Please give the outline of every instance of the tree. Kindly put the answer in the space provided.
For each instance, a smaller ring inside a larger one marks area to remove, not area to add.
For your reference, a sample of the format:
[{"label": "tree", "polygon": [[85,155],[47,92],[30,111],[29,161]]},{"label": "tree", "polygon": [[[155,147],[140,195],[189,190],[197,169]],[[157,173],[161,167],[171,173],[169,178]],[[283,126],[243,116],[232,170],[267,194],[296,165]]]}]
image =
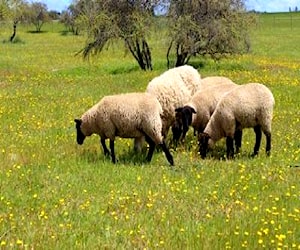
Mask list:
[{"label": "tree", "polygon": [[43,3],[39,2],[34,2],[30,4],[29,4],[24,14],[24,15],[26,22],[27,22],[34,25],[36,29],[36,32],[41,32],[41,29],[45,22],[46,22],[49,20],[49,16],[47,10],[47,5]]},{"label": "tree", "polygon": [[0,20],[12,21],[12,25],[13,29],[12,35],[10,37],[10,42],[13,42],[16,36],[17,30],[17,24],[22,21],[24,16],[23,14],[26,7],[26,2],[22,0],[0,0]]},{"label": "tree", "polygon": [[81,13],[81,6],[78,4],[71,4],[67,9],[67,10],[62,12],[60,20],[60,22],[64,24],[69,31],[70,31],[75,35],[79,35],[79,26],[76,20],[79,16]]},{"label": "tree", "polygon": [[8,5],[8,1],[2,0],[0,2],[0,21],[6,20],[7,19],[9,15],[10,9]]},{"label": "tree", "polygon": [[179,66],[188,63],[191,57],[199,55],[203,56],[207,55],[215,59],[218,59],[229,54],[240,53],[248,50],[250,45],[248,38],[248,30],[250,23],[250,14],[245,11],[244,5],[242,0],[225,0],[221,1],[215,0],[192,0],[186,1],[172,0],[168,16],[169,20],[169,24],[170,40],[167,55],[168,66],[169,68],[172,54],[175,54],[175,66]]},{"label": "tree", "polygon": [[92,52],[97,53],[101,52],[105,45],[110,41],[114,39],[122,39],[124,42],[126,47],[138,63],[141,69],[146,70],[152,70],[152,65],[151,52],[146,38],[149,33],[149,27],[151,24],[150,18],[152,15],[155,1],[137,0],[104,0],[92,1],[85,0],[77,2],[81,7],[81,14],[77,19],[78,22],[82,24],[82,27],[86,27],[88,38],[86,45],[82,51],[84,57],[89,56]]},{"label": "tree", "polygon": [[49,19],[52,20],[59,20],[60,18],[61,13],[54,10],[52,10],[48,12]]}]

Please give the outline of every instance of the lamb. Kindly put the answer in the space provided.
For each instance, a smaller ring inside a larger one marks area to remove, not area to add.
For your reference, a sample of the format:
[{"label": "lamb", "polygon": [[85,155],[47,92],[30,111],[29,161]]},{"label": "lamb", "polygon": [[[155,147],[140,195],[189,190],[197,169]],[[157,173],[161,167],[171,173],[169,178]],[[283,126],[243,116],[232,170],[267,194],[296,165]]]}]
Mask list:
[{"label": "lamb", "polygon": [[[144,136],[149,145],[149,149],[147,157],[147,161],[151,161],[155,146],[159,144],[164,152],[168,161],[172,165],[174,165],[173,158],[162,137],[162,123],[160,115],[162,114],[162,109],[160,104],[154,96],[146,93],[126,93],[128,94],[113,95],[104,97],[96,104],[83,114],[80,119],[75,119],[77,134],[77,144],[82,145],[86,137],[95,133],[99,135],[102,147],[105,155],[111,155],[113,163],[117,162],[115,158],[114,143],[115,137],[130,138],[136,138]],[[105,142],[106,138],[110,140],[110,147],[111,153],[107,148]]]},{"label": "lamb", "polygon": [[202,80],[203,87],[201,83],[201,90],[197,91],[192,97],[190,101],[183,106],[175,109],[176,114],[175,115],[176,119],[174,124],[172,127],[173,137],[173,141],[177,144],[180,138],[183,141],[190,125],[192,125],[194,129],[194,132],[203,132],[203,131],[211,116],[220,98],[227,92],[238,86],[237,84],[236,84],[228,78],[224,77],[207,77]]},{"label": "lamb", "polygon": [[266,154],[270,156],[271,146],[271,125],[275,101],[272,93],[265,85],[257,83],[249,83],[238,87],[224,95],[219,102],[203,133],[198,136],[200,146],[199,151],[202,158],[206,157],[208,146],[212,146],[217,141],[226,136],[227,158],[232,158],[234,155],[234,148],[233,146],[235,138],[238,147],[241,143],[241,139],[238,134],[244,128],[254,128],[256,136],[256,140],[254,148],[253,156],[257,155],[260,147],[262,130],[266,137]]},{"label": "lamb", "polygon": [[[201,77],[197,70],[191,66],[187,65],[182,66],[170,69],[150,81],[146,89],[146,93],[149,93],[153,95],[157,98],[161,105],[163,110],[162,119],[162,123],[163,127],[162,132],[164,138],[166,140],[169,129],[175,121],[175,115],[174,111],[177,107],[181,106],[188,101],[191,97],[198,89],[201,82]],[[135,139],[134,146],[135,150],[140,151],[142,146],[143,141],[143,137]]]}]

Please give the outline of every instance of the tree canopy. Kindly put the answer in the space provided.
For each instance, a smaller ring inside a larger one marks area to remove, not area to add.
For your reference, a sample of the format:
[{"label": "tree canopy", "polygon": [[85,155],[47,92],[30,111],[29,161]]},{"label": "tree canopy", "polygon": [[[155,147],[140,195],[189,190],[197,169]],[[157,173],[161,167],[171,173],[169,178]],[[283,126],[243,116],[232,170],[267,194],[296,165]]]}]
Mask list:
[{"label": "tree canopy", "polygon": [[221,1],[215,0],[192,0],[186,1],[172,0],[168,14],[170,41],[167,56],[169,65],[173,54],[175,61],[175,66],[187,64],[191,57],[199,55],[203,56],[207,55],[215,59],[220,58],[229,54],[241,53],[247,51],[250,45],[248,37],[248,33],[252,18],[250,14],[245,11],[243,0],[225,0]]},{"label": "tree canopy", "polygon": [[93,53],[99,53],[110,40],[117,39],[122,39],[126,47],[139,64],[140,68],[144,70],[152,69],[151,52],[147,41],[147,37],[151,23],[151,19],[150,18],[153,12],[153,2],[140,0],[133,1],[115,0],[106,0],[88,1],[82,0],[77,2],[76,6],[80,14],[78,15],[77,20],[81,27],[87,31],[88,39],[86,45],[82,51],[83,56],[86,57]]},{"label": "tree canopy", "polygon": [[85,58],[92,54],[99,54],[109,42],[114,39],[122,39],[126,47],[137,61],[141,69],[146,70],[152,69],[151,50],[147,40],[153,20],[154,10],[161,8],[167,13],[165,18],[168,20],[168,47],[166,53],[167,57],[168,67],[179,66],[188,63],[191,57],[196,56],[209,56],[215,59],[221,58],[225,56],[237,53],[243,53],[249,50],[250,44],[248,36],[249,27],[253,22],[252,14],[246,12],[243,0],[189,0],[187,1],[175,0],[96,0],[92,1],[86,0],[77,0],[70,7],[68,21],[75,29],[85,30],[87,34],[87,42],[81,52]]}]

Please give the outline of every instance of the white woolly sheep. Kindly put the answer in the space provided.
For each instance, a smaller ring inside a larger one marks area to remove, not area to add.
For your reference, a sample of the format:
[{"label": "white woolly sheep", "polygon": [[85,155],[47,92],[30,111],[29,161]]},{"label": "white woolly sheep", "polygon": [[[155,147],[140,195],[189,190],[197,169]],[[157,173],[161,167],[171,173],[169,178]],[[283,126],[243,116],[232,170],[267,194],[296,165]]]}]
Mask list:
[{"label": "white woolly sheep", "polygon": [[174,68],[167,71],[150,81],[145,92],[150,93],[156,97],[162,106],[163,112],[162,118],[163,122],[163,136],[166,138],[170,126],[174,123],[175,119],[175,115],[174,110],[190,100],[192,95],[196,92],[199,87],[201,83],[201,79],[200,75],[196,69],[191,66],[186,65],[180,67]]},{"label": "white woolly sheep", "polygon": [[275,104],[274,98],[270,90],[265,85],[257,83],[250,83],[237,87],[222,97],[217,106],[203,133],[199,134],[200,154],[202,158],[206,157],[208,146],[213,144],[217,141],[226,136],[227,158],[232,158],[234,155],[234,149],[233,145],[235,140],[238,148],[241,144],[241,138],[238,134],[244,128],[254,128],[256,136],[256,140],[254,148],[253,156],[257,155],[260,147],[262,130],[266,137],[266,152],[269,156],[271,148],[271,125],[273,112],[273,108]]},{"label": "white woolly sheep", "polygon": [[[162,114],[162,109],[160,104],[154,96],[146,93],[129,93],[127,94],[114,95],[104,97],[95,105],[83,114],[80,119],[75,119],[77,134],[77,143],[81,145],[84,141],[85,137],[93,134],[97,134],[101,137],[101,142],[105,155],[111,154],[112,162],[115,163],[115,158],[114,143],[115,137],[130,138],[136,138],[144,136],[149,145],[147,160],[150,162],[156,145],[161,145],[167,159],[172,166],[174,164],[172,155],[170,153],[162,137],[162,123],[160,115]],[[105,142],[106,138],[110,140],[110,147],[111,153],[107,148]]]},{"label": "white woolly sheep", "polygon": [[[224,84],[212,84],[212,87],[208,87],[195,93],[189,102],[182,107],[175,109],[176,115],[176,121],[172,127],[173,137],[174,142],[178,142],[181,136],[182,142],[185,138],[185,137],[190,125],[194,127],[194,132],[203,132],[210,118],[216,107],[218,102],[224,94],[239,86],[227,78],[222,77]],[[218,83],[221,78],[216,76]],[[210,77],[211,81],[214,77]]]},{"label": "white woolly sheep", "polygon": [[[174,123],[175,119],[175,115],[174,111],[177,107],[181,106],[188,101],[191,97],[198,89],[201,82],[201,77],[197,70],[191,66],[187,65],[173,68],[166,71],[157,77],[156,77],[150,81],[146,89],[146,92],[152,94],[157,98],[161,105],[163,110],[162,119],[162,123],[163,127],[162,132],[164,139],[166,139],[170,127]],[[134,148],[140,152],[143,142],[143,138],[136,138],[134,144]]]}]

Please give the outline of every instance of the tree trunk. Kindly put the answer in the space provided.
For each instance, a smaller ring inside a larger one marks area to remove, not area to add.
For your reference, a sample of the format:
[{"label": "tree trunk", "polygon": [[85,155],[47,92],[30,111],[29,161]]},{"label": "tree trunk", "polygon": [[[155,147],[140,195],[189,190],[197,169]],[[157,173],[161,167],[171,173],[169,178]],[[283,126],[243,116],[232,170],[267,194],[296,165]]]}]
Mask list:
[{"label": "tree trunk", "polygon": [[176,61],[174,66],[172,61],[172,65],[170,65],[170,55],[173,45],[174,40],[173,42],[172,40],[167,51],[167,66],[168,68],[176,66],[174,67],[176,67],[184,65],[188,63],[191,56],[188,52],[183,52],[183,48],[182,50],[183,45],[181,44],[177,44],[176,49]]},{"label": "tree trunk", "polygon": [[138,37],[137,39],[136,37],[135,42],[132,38],[128,38],[124,40],[126,41],[127,46],[131,53],[137,61],[141,69],[146,71],[147,70],[152,70],[152,62],[150,49],[145,39],[143,37],[141,42]]},{"label": "tree trunk", "polygon": [[188,54],[187,52],[183,52],[183,45],[178,44],[176,50],[177,59],[176,62],[175,67],[181,66],[186,64],[188,62],[189,56],[188,58]]},{"label": "tree trunk", "polygon": [[14,37],[15,39],[16,34],[16,30],[18,21],[14,21],[13,28],[13,33],[11,37],[10,38],[10,42],[13,42]]}]

